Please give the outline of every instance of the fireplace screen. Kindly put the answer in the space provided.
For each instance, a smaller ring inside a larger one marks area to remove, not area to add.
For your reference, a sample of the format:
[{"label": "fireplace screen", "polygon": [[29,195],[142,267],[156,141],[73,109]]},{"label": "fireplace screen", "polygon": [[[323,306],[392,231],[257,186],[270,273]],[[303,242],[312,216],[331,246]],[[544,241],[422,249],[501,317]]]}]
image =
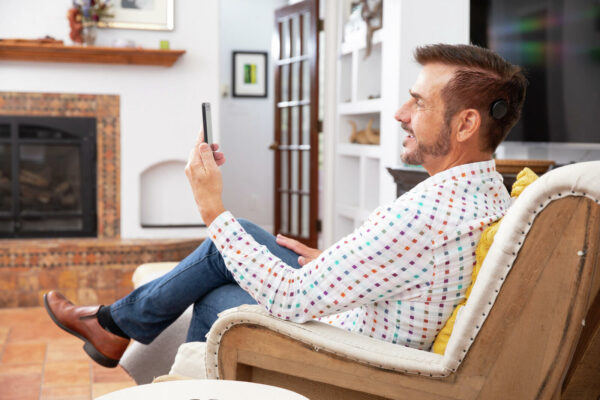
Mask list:
[{"label": "fireplace screen", "polygon": [[46,117],[0,117],[0,237],[45,237],[96,236],[96,164],[95,160],[96,134],[96,120],[92,118]]}]

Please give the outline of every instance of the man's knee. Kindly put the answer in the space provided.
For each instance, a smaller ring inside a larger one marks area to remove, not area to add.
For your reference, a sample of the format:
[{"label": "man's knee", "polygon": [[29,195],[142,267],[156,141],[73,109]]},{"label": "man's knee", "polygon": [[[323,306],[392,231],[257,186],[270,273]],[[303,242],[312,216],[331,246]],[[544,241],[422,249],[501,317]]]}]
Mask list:
[{"label": "man's knee", "polygon": [[198,307],[198,311],[204,308],[206,310],[212,310],[216,314],[230,308],[236,307],[243,304],[256,304],[256,301],[236,283],[231,283],[219,287],[211,291],[202,299],[195,304],[195,311]]}]

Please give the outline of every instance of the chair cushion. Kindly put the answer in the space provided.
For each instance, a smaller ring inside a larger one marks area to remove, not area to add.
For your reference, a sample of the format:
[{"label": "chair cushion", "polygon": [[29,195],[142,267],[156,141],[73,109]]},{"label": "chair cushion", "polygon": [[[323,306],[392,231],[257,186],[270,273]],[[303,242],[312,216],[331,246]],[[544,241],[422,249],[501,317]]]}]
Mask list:
[{"label": "chair cushion", "polygon": [[135,289],[163,275],[168,272],[176,266],[179,262],[154,262],[152,263],[148,263],[142,264],[136,268],[133,274],[132,279],[133,285]]},{"label": "chair cushion", "polygon": [[[463,301],[459,303],[442,329],[438,334],[433,344],[432,351],[438,354],[444,354],[458,315],[460,311],[467,301],[470,295],[484,260],[493,242],[496,233],[502,220],[502,218],[492,224],[483,232],[479,243],[476,250],[476,265],[473,269],[471,284],[467,289]],[[529,168],[525,168],[517,175],[517,179],[513,185],[511,195],[514,198],[518,197],[524,189],[539,177]]]},{"label": "chair cushion", "polygon": [[[120,362],[121,367],[139,384],[151,383],[154,377],[166,374],[173,363],[178,346],[185,341],[193,309],[191,305],[179,318],[164,331],[150,344],[146,345],[133,341],[124,354]],[[132,277],[135,289],[146,283],[157,278],[171,270],[178,262],[159,262],[143,264],[136,269]]]},{"label": "chair cushion", "polygon": [[173,364],[169,373],[169,375],[176,375],[183,376],[195,379],[207,379],[206,365],[205,361],[206,357],[206,342],[188,342],[181,345],[178,350]]}]

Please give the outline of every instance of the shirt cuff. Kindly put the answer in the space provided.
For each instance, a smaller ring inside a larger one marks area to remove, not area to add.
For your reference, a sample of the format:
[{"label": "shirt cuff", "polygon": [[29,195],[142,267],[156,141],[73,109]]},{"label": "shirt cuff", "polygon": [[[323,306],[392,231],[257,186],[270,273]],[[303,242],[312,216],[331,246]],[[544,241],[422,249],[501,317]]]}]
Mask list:
[{"label": "shirt cuff", "polygon": [[208,228],[209,238],[217,248],[221,254],[225,257],[225,254],[228,249],[233,248],[229,238],[237,232],[244,231],[230,211],[224,211],[214,219]]},{"label": "shirt cuff", "polygon": [[213,221],[208,227],[208,232],[211,239],[218,236],[222,231],[222,227],[229,224],[233,220],[235,220],[235,218],[230,211],[224,211],[216,217]]}]

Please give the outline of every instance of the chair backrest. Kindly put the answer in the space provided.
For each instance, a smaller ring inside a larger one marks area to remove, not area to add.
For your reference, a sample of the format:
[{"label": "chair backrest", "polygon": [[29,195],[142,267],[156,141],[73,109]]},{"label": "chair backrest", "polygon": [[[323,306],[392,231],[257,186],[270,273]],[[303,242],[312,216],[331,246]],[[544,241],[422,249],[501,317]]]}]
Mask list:
[{"label": "chair backrest", "polygon": [[499,229],[468,302],[459,315],[444,357],[445,365],[458,372],[465,381],[480,398],[550,398],[561,392],[564,382],[567,393],[569,385],[579,386],[579,382],[586,379],[578,366],[594,361],[589,354],[600,349],[599,321],[600,257],[600,162],[588,162],[560,168],[546,174],[525,190],[508,212]]}]

